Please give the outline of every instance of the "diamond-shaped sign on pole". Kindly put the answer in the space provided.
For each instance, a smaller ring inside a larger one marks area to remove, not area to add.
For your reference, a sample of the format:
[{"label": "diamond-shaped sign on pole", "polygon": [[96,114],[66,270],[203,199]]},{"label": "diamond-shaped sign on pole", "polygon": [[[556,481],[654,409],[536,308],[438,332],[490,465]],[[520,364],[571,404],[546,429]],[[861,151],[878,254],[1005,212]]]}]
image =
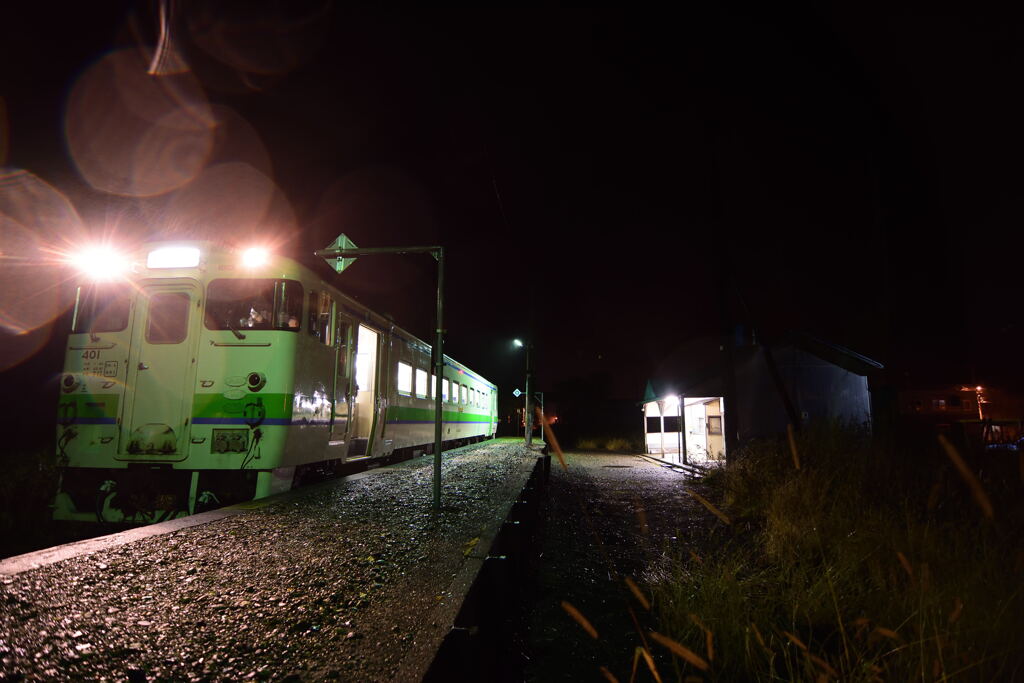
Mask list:
[{"label": "diamond-shaped sign on pole", "polygon": [[[326,249],[355,249],[358,247],[342,232]],[[356,258],[327,258],[325,259],[339,274],[354,262]]]},{"label": "diamond-shaped sign on pole", "polygon": [[524,393],[517,388],[512,392],[514,396],[514,397],[518,398],[519,397]]}]

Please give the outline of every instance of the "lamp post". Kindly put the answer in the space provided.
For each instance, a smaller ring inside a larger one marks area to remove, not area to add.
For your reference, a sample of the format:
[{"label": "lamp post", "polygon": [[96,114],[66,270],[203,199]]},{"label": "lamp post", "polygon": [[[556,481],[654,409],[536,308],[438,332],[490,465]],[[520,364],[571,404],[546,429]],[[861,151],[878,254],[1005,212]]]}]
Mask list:
[{"label": "lamp post", "polygon": [[526,368],[524,417],[525,433],[525,444],[527,448],[532,447],[532,436],[533,420],[531,406],[532,398],[531,387],[532,381],[531,350],[533,346],[532,342],[524,342],[518,338],[512,341],[516,347],[521,348],[525,346],[526,350]]},{"label": "lamp post", "polygon": [[427,253],[433,256],[438,263],[435,326],[436,340],[432,350],[432,359],[435,370],[434,389],[435,415],[435,433],[433,475],[433,509],[440,509],[441,480],[443,403],[441,399],[441,387],[444,367],[443,346],[443,299],[444,277],[444,248],[439,246],[375,248],[358,248],[342,233],[329,248],[315,251],[316,255],[328,261],[339,273],[358,256],[386,254],[404,254]]}]

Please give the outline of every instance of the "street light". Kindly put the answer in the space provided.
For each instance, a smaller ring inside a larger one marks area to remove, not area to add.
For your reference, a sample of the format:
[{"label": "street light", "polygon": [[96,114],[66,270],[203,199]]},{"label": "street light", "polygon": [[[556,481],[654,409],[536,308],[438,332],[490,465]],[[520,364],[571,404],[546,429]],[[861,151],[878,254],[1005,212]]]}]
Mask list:
[{"label": "street light", "polygon": [[527,448],[532,447],[532,436],[533,420],[531,406],[532,395],[531,390],[532,369],[530,355],[533,346],[532,342],[525,343],[519,339],[514,339],[513,344],[518,348],[526,347],[526,372],[524,417],[525,429],[525,444]]}]

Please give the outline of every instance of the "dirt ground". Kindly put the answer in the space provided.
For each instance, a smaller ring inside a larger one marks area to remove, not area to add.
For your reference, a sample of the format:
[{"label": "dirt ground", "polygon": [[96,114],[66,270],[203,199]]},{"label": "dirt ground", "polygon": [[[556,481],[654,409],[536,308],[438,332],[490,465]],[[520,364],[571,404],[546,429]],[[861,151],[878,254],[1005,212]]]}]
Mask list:
[{"label": "dirt ground", "polygon": [[[650,599],[645,587],[647,581],[670,556],[713,543],[715,525],[709,513],[685,493],[695,482],[687,475],[638,456],[576,452],[567,454],[567,470],[563,470],[554,456],[530,593],[532,597],[526,604],[526,631],[522,639],[525,681],[610,681],[602,667],[623,683],[631,679],[635,650],[655,620],[631,593],[624,580],[629,576]],[[664,680],[675,680],[675,670],[668,654],[652,642],[651,649]],[[564,609],[563,600],[577,609],[597,631],[595,639]],[[654,680],[642,661],[636,681]]]}]

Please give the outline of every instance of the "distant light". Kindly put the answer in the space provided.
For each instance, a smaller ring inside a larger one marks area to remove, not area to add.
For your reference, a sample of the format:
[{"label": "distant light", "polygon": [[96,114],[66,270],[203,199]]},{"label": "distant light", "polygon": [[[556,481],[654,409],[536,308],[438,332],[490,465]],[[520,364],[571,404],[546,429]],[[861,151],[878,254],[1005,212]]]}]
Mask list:
[{"label": "distant light", "polygon": [[170,268],[189,268],[198,266],[200,261],[200,251],[197,247],[177,246],[161,247],[149,252],[147,259],[147,268],[153,269]]},{"label": "distant light", "polygon": [[114,280],[123,276],[130,266],[128,259],[122,254],[109,245],[98,245],[83,249],[68,260],[85,275],[91,279],[98,281]]},{"label": "distant light", "polygon": [[524,346],[523,342],[519,339],[515,339],[514,338],[513,343],[516,347],[522,347]]},{"label": "distant light", "polygon": [[270,253],[266,248],[258,247],[252,247],[245,250],[242,255],[242,262],[245,267],[252,268],[258,267],[266,264],[269,260]]},{"label": "distant light", "polygon": [[979,392],[983,390],[983,387],[979,385],[975,387],[975,390]]}]

